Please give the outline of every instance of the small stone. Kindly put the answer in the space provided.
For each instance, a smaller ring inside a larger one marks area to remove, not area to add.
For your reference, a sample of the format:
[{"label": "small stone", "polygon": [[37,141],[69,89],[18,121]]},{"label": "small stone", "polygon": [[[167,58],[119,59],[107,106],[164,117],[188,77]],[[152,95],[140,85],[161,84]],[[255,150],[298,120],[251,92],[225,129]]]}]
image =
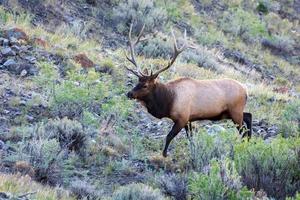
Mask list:
[{"label": "small stone", "polygon": [[6,150],[7,148],[7,147],[3,141],[1,139],[0,142],[0,150]]},{"label": "small stone", "polygon": [[29,73],[24,69],[23,69],[20,74],[21,77],[23,77],[27,75]]},{"label": "small stone", "polygon": [[26,106],[26,101],[22,100],[19,102],[20,107],[21,106]]},{"label": "small stone", "polygon": [[17,40],[21,40],[19,39],[23,40],[28,41],[28,37],[27,35],[22,29],[18,28],[12,28],[6,31],[6,37],[10,38],[13,37],[17,39]]},{"label": "small stone", "polygon": [[7,67],[14,65],[16,65],[17,64],[15,60],[11,59],[8,59],[3,65]]},{"label": "small stone", "polygon": [[9,38],[9,43],[10,41],[11,46],[16,45],[20,45],[19,41],[14,37],[10,37],[12,38]]},{"label": "small stone", "polygon": [[27,56],[24,58],[28,61],[30,62],[28,63],[35,64],[36,60],[36,58],[32,56]]},{"label": "small stone", "polygon": [[20,47],[16,45],[14,45],[11,47],[15,52],[19,52],[20,51]]},{"label": "small stone", "polygon": [[31,115],[26,115],[26,118],[28,122],[33,122],[34,121],[34,117],[30,116]]},{"label": "small stone", "polygon": [[5,56],[14,56],[17,54],[9,47],[5,47],[7,48],[1,49],[1,54]]},{"label": "small stone", "polygon": [[0,38],[0,45],[6,47],[9,45],[9,40],[5,38]]}]

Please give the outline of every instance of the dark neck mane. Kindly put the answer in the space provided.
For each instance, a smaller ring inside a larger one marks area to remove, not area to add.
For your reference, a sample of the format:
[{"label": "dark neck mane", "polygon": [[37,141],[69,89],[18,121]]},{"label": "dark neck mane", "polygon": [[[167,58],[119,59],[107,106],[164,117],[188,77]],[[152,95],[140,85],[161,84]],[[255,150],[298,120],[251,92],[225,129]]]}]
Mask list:
[{"label": "dark neck mane", "polygon": [[145,104],[148,111],[151,114],[155,117],[160,119],[164,117],[169,117],[173,103],[174,97],[174,93],[171,89],[167,88],[164,84],[160,83],[156,83],[156,85],[153,92],[147,96],[142,99],[141,99]]}]

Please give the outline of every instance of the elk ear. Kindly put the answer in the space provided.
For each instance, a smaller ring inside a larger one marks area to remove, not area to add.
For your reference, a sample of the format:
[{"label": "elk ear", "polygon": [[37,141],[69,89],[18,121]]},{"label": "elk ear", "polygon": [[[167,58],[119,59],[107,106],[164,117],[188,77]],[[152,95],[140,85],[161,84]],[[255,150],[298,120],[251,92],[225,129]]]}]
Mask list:
[{"label": "elk ear", "polygon": [[143,71],[143,74],[148,75],[149,73],[148,74],[148,69],[146,67]]}]

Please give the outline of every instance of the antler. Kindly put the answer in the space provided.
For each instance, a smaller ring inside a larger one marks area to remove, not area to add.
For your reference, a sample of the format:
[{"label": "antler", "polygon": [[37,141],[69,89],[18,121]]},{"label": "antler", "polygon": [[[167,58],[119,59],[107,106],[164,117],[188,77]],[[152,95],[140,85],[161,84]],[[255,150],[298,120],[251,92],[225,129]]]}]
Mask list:
[{"label": "antler", "polygon": [[169,59],[168,65],[164,68],[158,71],[153,74],[151,72],[151,76],[154,77],[156,77],[162,72],[170,68],[174,63],[179,54],[183,52],[188,46],[187,47],[186,31],[185,29],[184,36],[184,43],[181,48],[178,48],[178,47],[175,35],[173,31],[173,29],[171,29],[172,37],[173,35],[174,45],[174,52],[173,56]]},{"label": "antler", "polygon": [[135,58],[135,53],[134,49],[135,45],[136,45],[140,42],[147,40],[149,38],[140,38],[142,37],[145,26],[145,23],[143,26],[135,42],[132,41],[132,33],[133,23],[131,23],[128,38],[129,38],[129,42],[130,52],[131,58],[129,58],[125,51],[125,53],[126,59],[133,64],[136,68],[136,70],[131,69],[125,66],[126,69],[134,74],[139,77],[148,76],[144,74],[140,71],[140,67],[137,64]]}]

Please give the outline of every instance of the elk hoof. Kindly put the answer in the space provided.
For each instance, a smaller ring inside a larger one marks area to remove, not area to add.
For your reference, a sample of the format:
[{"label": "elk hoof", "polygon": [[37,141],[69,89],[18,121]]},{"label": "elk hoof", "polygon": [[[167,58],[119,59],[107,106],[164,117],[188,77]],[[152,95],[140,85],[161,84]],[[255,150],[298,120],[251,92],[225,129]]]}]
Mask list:
[{"label": "elk hoof", "polygon": [[167,152],[163,151],[165,152],[162,153],[163,157],[167,157]]}]

